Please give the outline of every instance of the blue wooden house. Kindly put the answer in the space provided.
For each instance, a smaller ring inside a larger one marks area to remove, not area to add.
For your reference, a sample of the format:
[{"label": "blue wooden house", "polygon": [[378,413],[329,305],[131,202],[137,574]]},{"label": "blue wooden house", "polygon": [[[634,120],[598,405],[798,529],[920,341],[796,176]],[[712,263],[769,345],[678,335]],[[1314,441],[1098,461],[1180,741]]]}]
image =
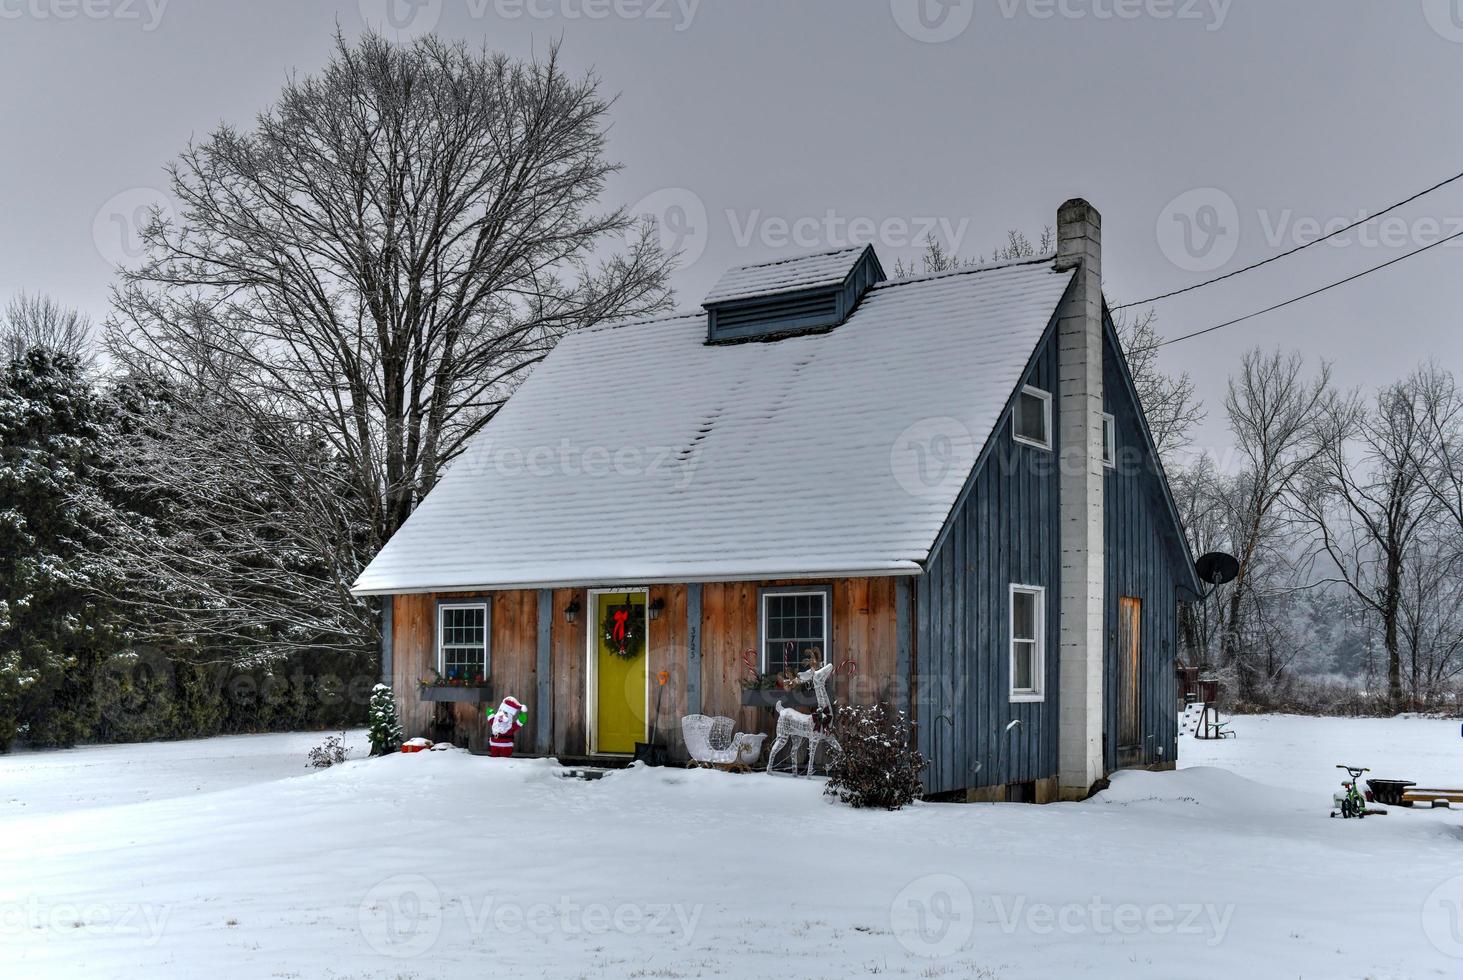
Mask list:
[{"label": "blue wooden house", "polygon": [[870,246],[842,249],[730,269],[696,310],[658,319],[601,326],[566,337],[483,431],[360,577],[356,592],[384,596],[386,670],[397,691],[409,736],[447,717],[473,747],[484,741],[482,703],[511,693],[530,707],[519,750],[606,761],[625,756],[654,729],[679,752],[677,718],[688,713],[734,715],[743,730],[770,730],[768,679],[815,656],[837,663],[835,697],[845,703],[889,700],[909,711],[929,767],[926,790],[955,799],[1079,799],[1116,767],[1173,765],[1177,735],[1175,676],[1178,604],[1199,594],[1193,560],[1101,292],[1101,222],[1097,211],[1080,199],[1059,209],[1055,255],[891,281]]}]

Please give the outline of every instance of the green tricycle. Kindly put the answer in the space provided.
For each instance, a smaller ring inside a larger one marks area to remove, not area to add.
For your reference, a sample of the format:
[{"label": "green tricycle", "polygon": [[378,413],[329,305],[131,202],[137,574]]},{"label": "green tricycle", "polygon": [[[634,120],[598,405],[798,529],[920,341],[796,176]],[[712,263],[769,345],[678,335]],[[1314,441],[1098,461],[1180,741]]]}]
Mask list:
[{"label": "green tricycle", "polygon": [[1339,815],[1344,818],[1365,818],[1367,803],[1358,788],[1359,777],[1370,769],[1338,764],[1337,768],[1345,770],[1351,778],[1341,784],[1345,791],[1333,793],[1333,808],[1329,815],[1333,818]]}]

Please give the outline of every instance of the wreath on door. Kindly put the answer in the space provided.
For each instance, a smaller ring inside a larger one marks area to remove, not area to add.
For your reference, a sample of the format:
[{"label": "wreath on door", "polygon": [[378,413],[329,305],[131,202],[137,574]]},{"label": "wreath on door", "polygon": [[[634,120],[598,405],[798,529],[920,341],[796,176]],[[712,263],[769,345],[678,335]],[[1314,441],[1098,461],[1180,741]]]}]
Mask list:
[{"label": "wreath on door", "polygon": [[601,626],[602,643],[612,654],[628,660],[638,657],[644,648],[646,621],[643,607],[634,606],[627,597],[625,604],[610,606]]}]

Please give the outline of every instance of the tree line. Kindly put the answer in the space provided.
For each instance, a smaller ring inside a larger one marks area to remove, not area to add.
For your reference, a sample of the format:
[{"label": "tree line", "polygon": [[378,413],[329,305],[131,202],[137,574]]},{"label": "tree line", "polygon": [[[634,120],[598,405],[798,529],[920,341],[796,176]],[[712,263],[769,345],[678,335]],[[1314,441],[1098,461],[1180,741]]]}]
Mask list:
[{"label": "tree line", "polygon": [[652,227],[598,201],[617,165],[607,157],[609,98],[594,74],[570,75],[553,45],[541,59],[521,60],[428,37],[403,45],[369,34],[352,44],[337,34],[330,63],[316,75],[292,78],[248,128],[224,124],[184,149],[166,170],[174,208],[155,208],[138,231],[145,257],[119,271],[109,317],[95,332],[78,314],[42,297],[19,296],[6,319],[0,425],[4,601],[0,608],[0,749],[17,737],[59,746],[92,739],[178,736],[361,719],[378,668],[379,609],[348,591],[360,570],[558,338],[589,323],[656,312],[667,306],[670,262]]}]

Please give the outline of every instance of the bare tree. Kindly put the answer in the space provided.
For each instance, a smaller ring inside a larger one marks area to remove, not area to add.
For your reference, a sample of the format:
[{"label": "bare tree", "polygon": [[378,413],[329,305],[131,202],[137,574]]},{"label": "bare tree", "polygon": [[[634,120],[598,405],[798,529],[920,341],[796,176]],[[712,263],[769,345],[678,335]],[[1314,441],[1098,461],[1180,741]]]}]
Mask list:
[{"label": "bare tree", "polygon": [[86,367],[93,361],[92,342],[92,325],[90,319],[77,309],[65,307],[49,296],[22,292],[11,299],[5,308],[0,328],[0,355],[6,361],[14,360],[32,347],[43,347],[69,356]]},{"label": "bare tree", "polygon": [[1174,465],[1177,451],[1189,446],[1191,430],[1205,417],[1202,404],[1196,397],[1195,386],[1188,373],[1167,374],[1158,365],[1158,340],[1155,327],[1156,314],[1150,309],[1130,317],[1121,310],[1114,319],[1114,325],[1159,455],[1168,468]]},{"label": "bare tree", "polygon": [[1428,364],[1419,369],[1409,383],[1418,393],[1420,418],[1423,431],[1417,447],[1416,465],[1442,513],[1454,529],[1452,558],[1463,558],[1463,393],[1452,374],[1436,364]]},{"label": "bare tree", "polygon": [[1408,557],[1414,555],[1419,535],[1436,514],[1436,502],[1417,463],[1427,432],[1423,409],[1425,396],[1414,377],[1381,390],[1370,410],[1351,399],[1338,400],[1329,407],[1315,433],[1316,457],[1295,503],[1313,528],[1317,550],[1334,578],[1351,590],[1357,600],[1378,617],[1387,660],[1387,691],[1391,710],[1400,710],[1403,703],[1401,641],[1405,576]]},{"label": "bare tree", "polygon": [[1231,549],[1240,563],[1240,575],[1229,588],[1221,655],[1224,664],[1235,670],[1242,695],[1253,694],[1260,676],[1259,666],[1243,645],[1246,604],[1254,599],[1256,583],[1268,565],[1289,560],[1286,553],[1288,516],[1285,504],[1303,476],[1328,447],[1322,433],[1336,400],[1331,387],[1329,365],[1322,363],[1316,377],[1307,380],[1299,354],[1265,353],[1257,348],[1243,354],[1239,373],[1230,380],[1225,404],[1239,462],[1228,491],[1228,519]]},{"label": "bare tree", "polygon": [[[215,467],[243,469],[243,486],[288,478],[299,485],[287,498],[299,540],[351,541],[350,555],[331,570],[341,595],[363,562],[402,524],[443,470],[563,334],[587,324],[659,310],[667,304],[668,257],[623,209],[597,213],[595,204],[616,164],[604,159],[608,101],[594,76],[567,77],[554,45],[542,61],[523,62],[427,37],[401,47],[369,34],[353,47],[337,36],[333,58],[319,76],[293,79],[247,133],[225,126],[185,150],[168,171],[180,218],[174,224],[157,212],[140,232],[148,253],[139,267],[123,271],[108,332],[109,351],[134,376],[164,376],[200,416],[180,431],[247,436],[252,450],[212,457]],[[303,459],[279,433],[303,429],[322,444]],[[162,487],[170,476],[208,486],[206,471],[141,475]],[[315,470],[328,458],[333,476],[322,485]],[[323,614],[322,630],[339,618]]]},{"label": "bare tree", "polygon": [[1405,559],[1402,578],[1398,630],[1405,677],[1415,701],[1425,703],[1436,700],[1463,672],[1463,575],[1459,574],[1456,562],[1457,542],[1448,540],[1449,524],[1440,521],[1440,527],[1425,529]]}]

